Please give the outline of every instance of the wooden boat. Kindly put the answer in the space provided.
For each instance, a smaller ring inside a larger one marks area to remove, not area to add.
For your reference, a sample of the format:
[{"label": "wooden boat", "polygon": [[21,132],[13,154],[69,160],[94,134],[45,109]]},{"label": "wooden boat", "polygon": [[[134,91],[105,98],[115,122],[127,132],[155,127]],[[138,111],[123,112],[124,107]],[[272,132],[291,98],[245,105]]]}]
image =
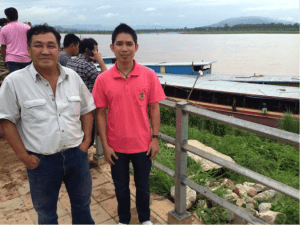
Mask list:
[{"label": "wooden boat", "polygon": [[[179,101],[187,101],[191,104],[206,108],[220,113],[258,123],[270,126],[276,127],[278,119],[282,118],[284,112],[289,110],[298,117],[299,111],[299,78],[295,76],[271,76],[255,75],[251,76],[235,75],[221,75],[211,74],[213,61],[205,62],[177,63],[142,63],[142,65],[152,68],[157,74],[166,94],[170,100]],[[262,105],[267,105],[267,113],[262,113]],[[235,98],[237,112],[233,110],[233,103]],[[107,67],[110,68],[113,64],[108,64]]]}]

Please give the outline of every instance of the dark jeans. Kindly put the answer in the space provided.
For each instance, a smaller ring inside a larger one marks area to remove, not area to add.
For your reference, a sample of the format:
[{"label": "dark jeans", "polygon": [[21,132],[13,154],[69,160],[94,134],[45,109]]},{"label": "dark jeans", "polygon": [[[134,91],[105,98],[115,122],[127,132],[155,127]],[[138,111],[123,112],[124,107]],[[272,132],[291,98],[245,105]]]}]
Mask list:
[{"label": "dark jeans", "polygon": [[129,224],[131,218],[130,207],[129,172],[129,163],[131,159],[133,165],[134,171],[134,177],[136,188],[136,206],[138,213],[139,221],[142,223],[146,221],[150,220],[150,205],[149,207],[150,200],[149,177],[152,164],[149,156],[146,156],[146,152],[134,154],[125,154],[116,152],[117,157],[118,155],[118,160],[114,160],[115,165],[111,166],[112,178],[114,182],[116,195],[118,203],[118,209],[119,221],[120,223]]},{"label": "dark jeans", "polygon": [[31,64],[31,62],[26,63],[10,62],[6,62],[9,72],[10,73],[11,73],[17,70],[25,68],[27,65]]},{"label": "dark jeans", "polygon": [[90,173],[88,161],[88,155],[77,147],[76,147],[51,155],[43,155],[35,154],[40,158],[40,162],[37,168],[33,169],[27,169],[29,180],[31,194],[34,207],[38,215],[38,224],[58,224],[57,205],[58,197],[62,182],[64,182],[70,199],[72,215],[72,224],[94,224],[94,221],[91,216],[90,209],[92,186],[91,174]]}]

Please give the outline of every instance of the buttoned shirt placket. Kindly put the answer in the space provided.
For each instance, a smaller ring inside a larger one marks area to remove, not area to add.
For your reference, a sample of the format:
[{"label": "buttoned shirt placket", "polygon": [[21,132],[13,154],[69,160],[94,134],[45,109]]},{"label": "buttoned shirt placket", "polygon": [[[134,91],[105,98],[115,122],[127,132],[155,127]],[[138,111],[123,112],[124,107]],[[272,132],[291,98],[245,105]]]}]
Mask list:
[{"label": "buttoned shirt placket", "polygon": [[[44,86],[48,97],[51,99],[52,105],[56,112],[58,125],[60,132],[60,142],[59,144],[60,150],[64,150],[66,147],[65,143],[64,143],[67,138],[65,132],[66,128],[67,129],[66,125],[61,118],[62,114],[63,113],[59,103],[60,103],[61,99],[61,98],[58,93],[60,92],[58,91],[56,91],[55,95],[54,95],[53,91],[49,82],[40,75],[38,73],[38,79],[42,84],[43,88]],[[64,75],[65,77],[59,76],[56,86],[56,90],[58,90],[58,87],[59,89],[61,85],[60,84],[65,81],[66,83],[67,75]]]}]

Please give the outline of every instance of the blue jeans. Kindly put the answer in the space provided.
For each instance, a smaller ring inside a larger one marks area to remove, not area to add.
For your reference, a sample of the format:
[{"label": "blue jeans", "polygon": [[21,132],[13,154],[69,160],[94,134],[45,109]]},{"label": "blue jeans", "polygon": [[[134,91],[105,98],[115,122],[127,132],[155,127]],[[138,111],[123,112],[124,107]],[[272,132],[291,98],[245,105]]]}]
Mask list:
[{"label": "blue jeans", "polygon": [[25,68],[27,65],[31,64],[31,62],[26,63],[12,62],[6,62],[9,72],[10,73],[11,73],[17,70]]},{"label": "blue jeans", "polygon": [[70,199],[72,215],[72,224],[94,224],[94,221],[91,216],[90,209],[92,187],[92,183],[88,160],[88,154],[77,147],[74,147],[52,155],[43,155],[32,153],[40,158],[40,162],[37,168],[33,169],[27,169],[30,187],[31,195],[34,207],[38,215],[38,224],[58,224],[57,205],[58,197],[62,182],[64,182]]},{"label": "blue jeans", "polygon": [[129,175],[129,163],[131,159],[133,165],[134,171],[134,177],[136,188],[136,206],[138,213],[139,221],[142,223],[146,221],[150,220],[150,205],[149,207],[150,200],[149,177],[152,164],[149,156],[146,156],[146,152],[134,154],[127,154],[115,152],[119,159],[115,160],[114,158],[115,165],[112,165],[111,168],[112,178],[114,182],[116,195],[118,203],[118,209],[119,221],[120,223],[129,224],[131,219],[130,204]]}]

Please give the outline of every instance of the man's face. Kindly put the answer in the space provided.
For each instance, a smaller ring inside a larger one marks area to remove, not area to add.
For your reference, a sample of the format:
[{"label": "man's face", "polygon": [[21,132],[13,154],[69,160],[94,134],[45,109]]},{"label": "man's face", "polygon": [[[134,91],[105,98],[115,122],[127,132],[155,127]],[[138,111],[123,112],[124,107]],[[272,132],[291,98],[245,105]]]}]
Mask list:
[{"label": "man's face", "polygon": [[77,56],[79,52],[79,43],[76,44],[72,43],[71,46],[72,44],[72,56]]},{"label": "man's face", "polygon": [[33,34],[30,46],[31,47],[27,47],[27,48],[29,55],[33,62],[36,69],[46,70],[55,68],[57,65],[58,60],[60,52],[60,48],[55,37],[53,33],[49,33],[34,35]]},{"label": "man's face", "polygon": [[132,62],[134,56],[136,51],[138,50],[138,44],[135,44],[135,43],[131,35],[126,33],[121,33],[117,35],[117,36],[114,43],[110,46],[112,51],[113,51],[118,61],[122,63],[128,63]]}]

